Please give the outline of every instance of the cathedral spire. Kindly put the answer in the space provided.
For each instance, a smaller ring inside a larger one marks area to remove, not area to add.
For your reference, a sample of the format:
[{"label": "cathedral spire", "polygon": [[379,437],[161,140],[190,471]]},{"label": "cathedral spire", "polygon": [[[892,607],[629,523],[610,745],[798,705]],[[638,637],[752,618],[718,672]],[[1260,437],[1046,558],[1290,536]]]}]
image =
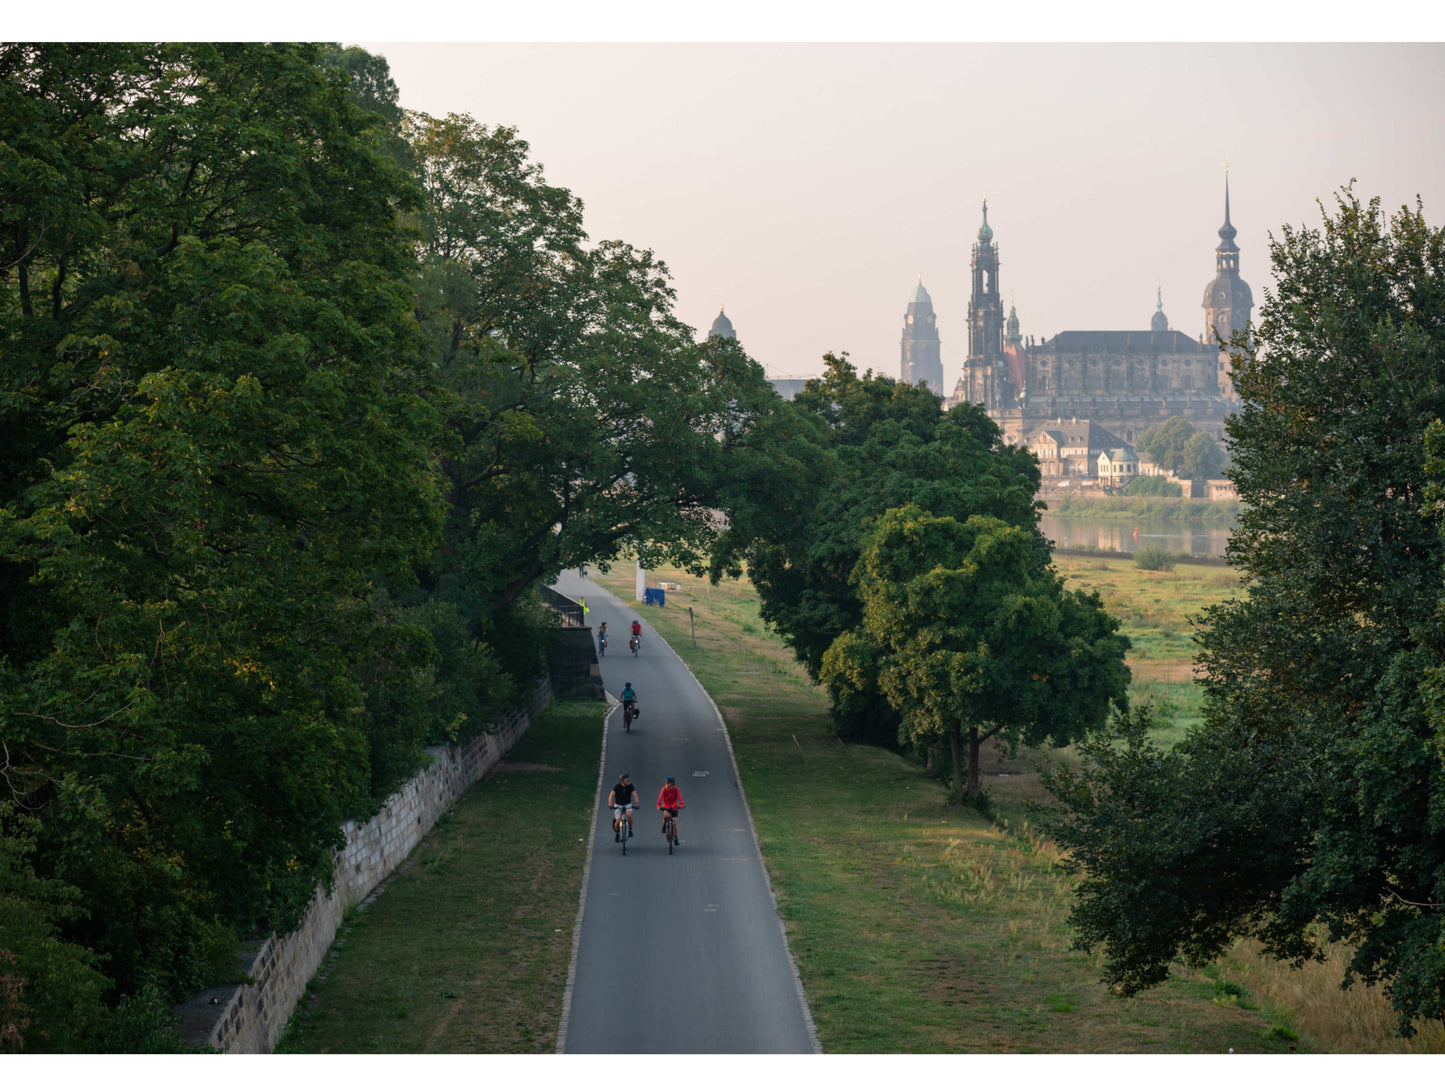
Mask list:
[{"label": "cathedral spire", "polygon": [[983,221],[977,235],[979,241],[986,243],[990,243],[993,236],[993,232],[987,221],[987,201],[985,196],[982,206],[983,216]]},{"label": "cathedral spire", "polygon": [[1224,251],[1228,248],[1235,248],[1234,241],[1237,231],[1232,225],[1230,218],[1230,211],[1228,177],[1228,162],[1225,162],[1225,218],[1223,226],[1219,229],[1218,233],[1221,239],[1221,243],[1218,247],[1218,251]]}]

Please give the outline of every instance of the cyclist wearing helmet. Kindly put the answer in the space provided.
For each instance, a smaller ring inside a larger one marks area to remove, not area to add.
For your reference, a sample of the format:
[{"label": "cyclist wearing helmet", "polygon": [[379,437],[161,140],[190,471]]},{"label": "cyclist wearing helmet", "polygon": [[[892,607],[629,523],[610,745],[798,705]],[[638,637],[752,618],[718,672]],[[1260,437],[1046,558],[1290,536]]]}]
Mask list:
[{"label": "cyclist wearing helmet", "polygon": [[675,782],[674,777],[669,776],[659,794],[656,807],[664,812],[663,833],[667,833],[667,822],[670,817],[675,820],[678,812],[685,804],[681,793]]},{"label": "cyclist wearing helmet", "polygon": [[625,827],[630,838],[632,834],[632,809],[637,803],[634,786],[630,781],[630,776],[623,772],[609,794],[609,806],[612,810],[615,836],[615,841],[621,841],[621,831]]}]

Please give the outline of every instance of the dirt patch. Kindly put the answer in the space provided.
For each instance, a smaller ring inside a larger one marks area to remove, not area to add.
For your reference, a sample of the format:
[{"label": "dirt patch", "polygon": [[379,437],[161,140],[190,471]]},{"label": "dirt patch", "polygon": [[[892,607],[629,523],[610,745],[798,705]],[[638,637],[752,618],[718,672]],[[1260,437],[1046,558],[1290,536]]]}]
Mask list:
[{"label": "dirt patch", "polygon": [[1180,683],[1192,681],[1196,675],[1196,669],[1192,660],[1164,660],[1130,659],[1128,663],[1133,679],[1139,681],[1175,682]]},{"label": "dirt patch", "polygon": [[739,708],[733,707],[722,707],[721,711],[724,717],[725,722],[730,726],[736,726],[741,725],[744,721],[744,714]]}]

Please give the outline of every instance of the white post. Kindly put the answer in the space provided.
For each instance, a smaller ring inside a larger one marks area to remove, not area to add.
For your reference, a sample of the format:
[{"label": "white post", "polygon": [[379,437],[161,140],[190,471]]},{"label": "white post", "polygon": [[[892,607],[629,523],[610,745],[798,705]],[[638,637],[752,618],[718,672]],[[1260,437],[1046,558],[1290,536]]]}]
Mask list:
[{"label": "white post", "polygon": [[645,598],[645,574],[640,555],[637,562],[636,583],[636,602],[643,602]]}]

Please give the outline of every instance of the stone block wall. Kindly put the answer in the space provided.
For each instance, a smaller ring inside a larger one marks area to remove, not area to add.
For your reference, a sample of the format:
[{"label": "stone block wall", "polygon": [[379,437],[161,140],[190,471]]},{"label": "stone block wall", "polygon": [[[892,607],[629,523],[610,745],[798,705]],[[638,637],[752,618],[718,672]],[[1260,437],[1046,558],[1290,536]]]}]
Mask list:
[{"label": "stone block wall", "polygon": [[532,690],[526,709],[508,713],[499,732],[479,736],[461,747],[438,746],[428,749],[433,761],[387,801],[376,817],[362,825],[350,822],[343,826],[347,844],[337,852],[335,885],[329,895],[319,889],[299,929],[284,936],[273,935],[257,947],[246,971],[252,982],[203,991],[180,1009],[187,1035],[227,1053],[270,1053],[311,978],[319,968],[348,909],[365,899],[407,856],[445,810],[514,746],[533,720],[543,712],[553,696],[550,681],[544,680]]}]

